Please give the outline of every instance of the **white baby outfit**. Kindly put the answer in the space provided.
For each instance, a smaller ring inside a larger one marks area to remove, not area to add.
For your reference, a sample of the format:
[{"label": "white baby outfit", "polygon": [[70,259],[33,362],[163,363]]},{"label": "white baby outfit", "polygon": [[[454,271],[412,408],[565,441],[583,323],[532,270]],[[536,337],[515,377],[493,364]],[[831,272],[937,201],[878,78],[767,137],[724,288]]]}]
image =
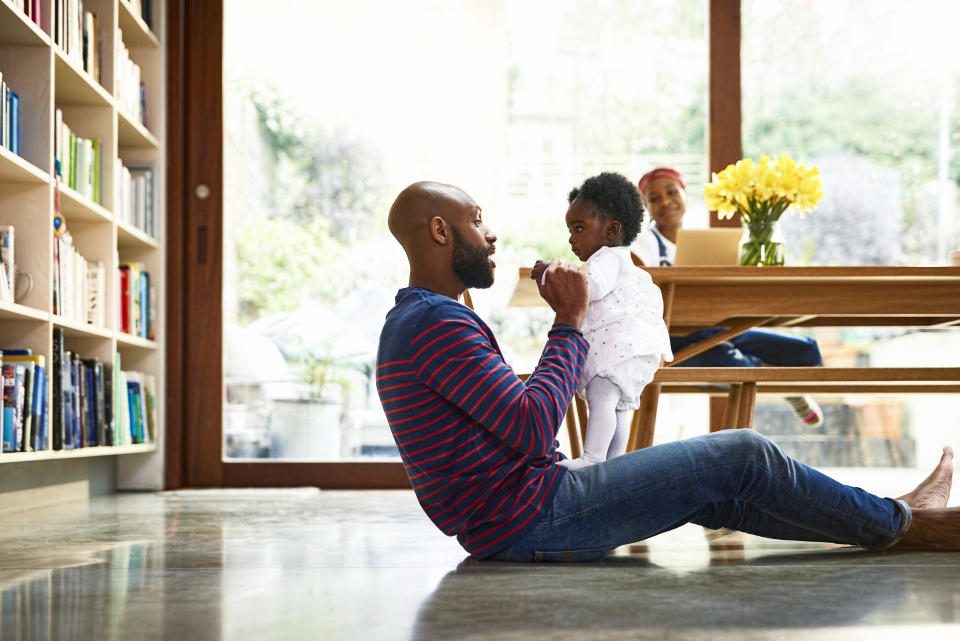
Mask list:
[{"label": "white baby outfit", "polygon": [[647,272],[633,265],[628,247],[602,247],[587,260],[589,267],[590,302],[582,330],[590,346],[577,391],[581,398],[585,397],[585,389],[594,377],[601,376],[610,380],[620,389],[621,398],[617,406],[617,411],[637,409],[640,403],[640,395],[659,367],[661,355],[667,362],[673,359],[668,333],[663,320],[663,303],[661,293]]}]

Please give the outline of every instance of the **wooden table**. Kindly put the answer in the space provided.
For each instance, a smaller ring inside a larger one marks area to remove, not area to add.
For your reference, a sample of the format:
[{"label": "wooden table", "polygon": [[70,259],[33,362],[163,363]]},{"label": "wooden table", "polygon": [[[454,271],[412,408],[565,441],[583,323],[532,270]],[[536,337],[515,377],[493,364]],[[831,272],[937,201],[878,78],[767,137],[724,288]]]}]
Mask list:
[{"label": "wooden table", "polygon": [[[690,267],[644,267],[663,293],[665,321],[671,334],[685,334],[704,327],[725,327],[727,331],[679,351],[668,368],[754,327],[791,327],[840,326],[927,328],[960,327],[960,267]],[[753,395],[766,383],[781,392],[793,384],[799,391],[805,384],[824,389],[835,383],[848,392],[862,386],[865,391],[892,391],[910,383],[916,391],[958,392],[960,380],[960,368],[821,368],[763,368],[763,374],[742,372],[747,393],[731,378],[738,373],[735,368],[679,368],[668,371],[662,368],[644,394],[643,404],[635,417],[631,443],[635,448],[651,444],[657,400],[663,384],[689,384],[731,383],[730,399],[736,398],[741,413],[727,411],[728,426],[752,426]],[[527,268],[520,268],[518,283],[509,302],[511,306],[545,306]]]}]

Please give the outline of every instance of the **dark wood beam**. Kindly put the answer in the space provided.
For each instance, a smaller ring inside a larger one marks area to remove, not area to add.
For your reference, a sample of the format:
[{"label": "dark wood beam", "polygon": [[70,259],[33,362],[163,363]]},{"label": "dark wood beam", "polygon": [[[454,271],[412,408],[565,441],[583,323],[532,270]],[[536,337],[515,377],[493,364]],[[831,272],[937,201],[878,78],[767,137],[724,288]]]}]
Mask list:
[{"label": "dark wood beam", "polygon": [[[709,172],[716,172],[742,158],[741,98],[741,70],[740,66],[741,24],[740,0],[709,0],[709,115],[708,132]],[[738,215],[726,220],[719,220],[714,212],[710,213],[710,227],[738,227],[740,223]]]}]

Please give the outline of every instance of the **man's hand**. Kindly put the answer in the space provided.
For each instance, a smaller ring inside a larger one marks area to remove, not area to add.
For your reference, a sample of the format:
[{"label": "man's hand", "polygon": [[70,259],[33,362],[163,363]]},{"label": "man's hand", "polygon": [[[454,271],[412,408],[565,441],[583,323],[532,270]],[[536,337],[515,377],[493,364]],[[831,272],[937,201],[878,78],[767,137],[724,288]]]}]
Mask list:
[{"label": "man's hand", "polygon": [[540,294],[556,313],[555,322],[570,324],[580,328],[586,315],[589,298],[589,285],[588,281],[589,267],[585,264],[576,266],[569,262],[554,258],[548,264],[538,260],[532,271],[531,276],[537,284]]}]

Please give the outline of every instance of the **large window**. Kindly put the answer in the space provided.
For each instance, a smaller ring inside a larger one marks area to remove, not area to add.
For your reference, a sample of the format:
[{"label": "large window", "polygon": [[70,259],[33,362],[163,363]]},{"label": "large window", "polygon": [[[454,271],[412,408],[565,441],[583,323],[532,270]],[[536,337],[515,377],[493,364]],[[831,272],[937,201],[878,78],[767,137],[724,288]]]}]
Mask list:
[{"label": "large window", "polygon": [[[786,216],[783,223],[789,265],[945,265],[950,251],[960,248],[957,187],[960,182],[960,59],[956,54],[956,26],[960,21],[960,4],[936,0],[908,4],[897,0],[844,1],[824,0],[742,0],[743,149],[745,157],[786,153],[820,167],[825,196],[817,210],[804,217]],[[955,395],[887,397],[821,398],[829,421],[817,432],[800,430],[781,402],[759,407],[755,423],[804,461],[817,465],[928,466],[943,444],[960,434]],[[831,329],[815,332],[827,366],[954,366],[960,349],[958,331],[875,331]]]},{"label": "large window", "polygon": [[773,3],[760,0],[744,0],[742,15],[743,148],[746,156],[789,154],[820,166],[825,196],[817,211],[804,218],[788,217],[784,222],[793,264],[852,265],[946,265],[949,251],[960,247],[957,186],[960,182],[960,58],[956,54],[956,26],[960,21],[960,4],[947,2],[788,0]]},{"label": "large window", "polygon": [[599,0],[478,0],[473,2],[356,0],[348,3],[263,2],[227,0],[224,5],[224,227],[225,455],[230,458],[364,459],[397,455],[371,379],[380,325],[397,289],[406,284],[406,258],[386,230],[386,211],[400,188],[425,178],[461,185],[482,205],[487,221],[499,235],[497,285],[473,297],[478,308],[490,321],[517,372],[530,371],[544,339],[548,315],[506,307],[519,267],[541,257],[570,255],[563,221],[567,192],[590,174],[615,170],[634,180],[655,164],[673,164],[689,174],[695,204],[706,174],[706,70],[705,1],[696,0],[649,3]]}]

